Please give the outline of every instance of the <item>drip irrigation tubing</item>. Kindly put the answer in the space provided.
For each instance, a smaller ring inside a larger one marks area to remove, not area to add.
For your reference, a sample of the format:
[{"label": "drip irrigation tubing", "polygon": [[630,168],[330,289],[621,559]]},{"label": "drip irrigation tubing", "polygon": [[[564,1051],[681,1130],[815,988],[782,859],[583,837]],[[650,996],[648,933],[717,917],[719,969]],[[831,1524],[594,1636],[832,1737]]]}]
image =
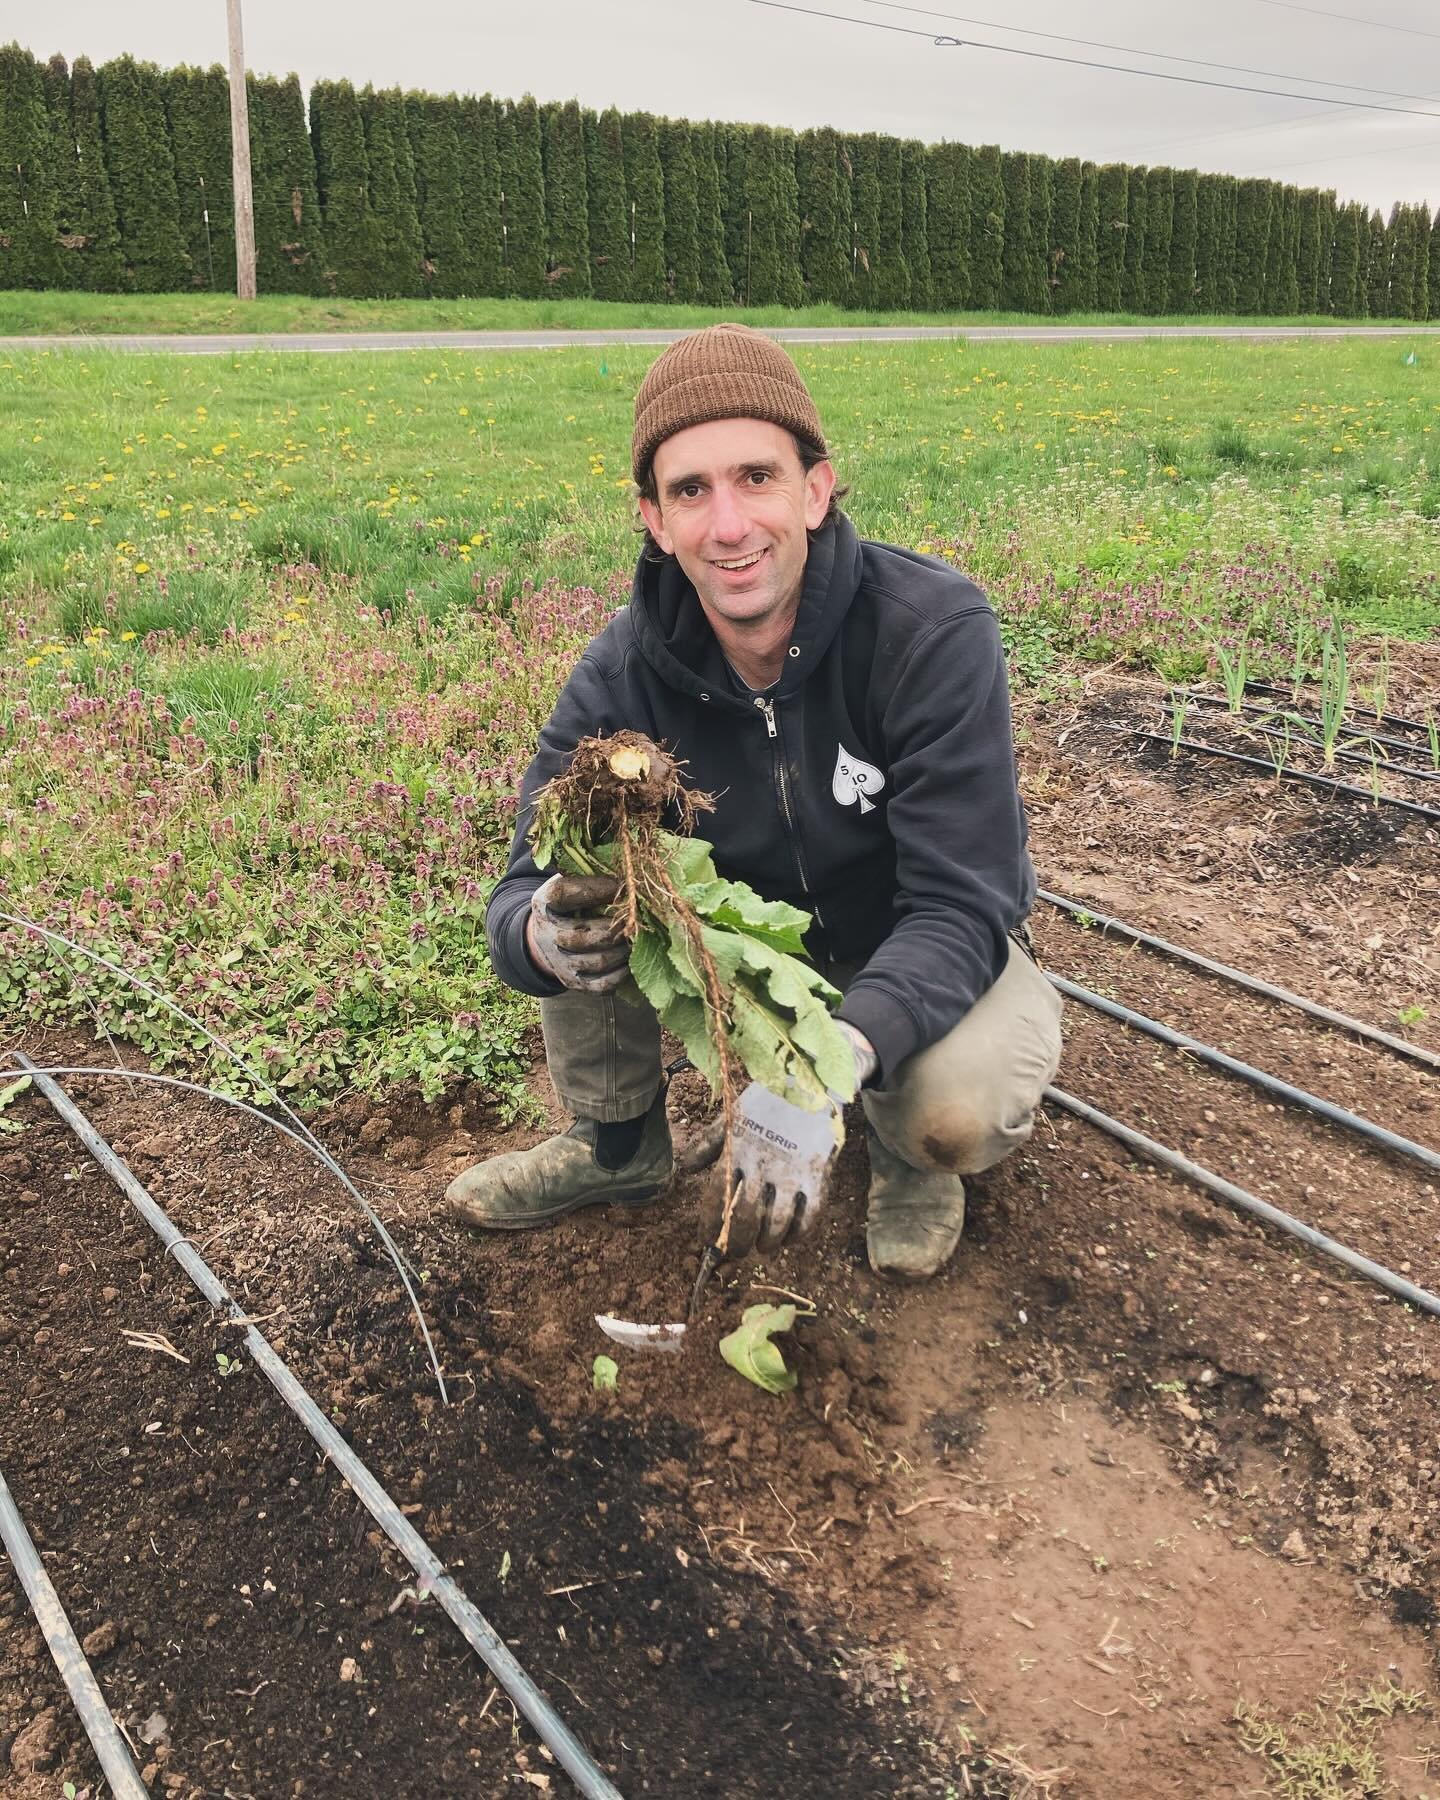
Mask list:
[{"label": "drip irrigation tubing", "polygon": [[18,1511],[4,1476],[0,1473],[0,1539],[26,1595],[56,1667],[66,1687],[115,1800],[149,1800],[149,1791],[141,1780],[128,1749],[35,1546]]},{"label": "drip irrigation tubing", "polygon": [[1050,973],[1047,977],[1060,993],[1091,1007],[1154,1038],[1293,1104],[1424,1166],[1434,1173],[1440,1173],[1440,1153],[1293,1085],[1273,1075],[1060,976]]},{"label": "drip irrigation tubing", "polygon": [[[1425,769],[1392,761],[1387,757],[1366,755],[1358,751],[1337,746],[1330,750],[1330,758],[1422,781],[1440,781],[1440,769]],[[1298,748],[1313,748],[1323,750],[1323,740],[1278,730],[1272,726],[1250,725],[1243,728],[1254,734],[1281,741]],[[1185,712],[1172,701],[1162,703],[1169,716],[1184,720]],[[1366,737],[1364,741],[1377,743],[1381,740]],[[1346,743],[1360,741],[1354,737],[1346,739]],[[1416,747],[1407,743],[1403,748],[1412,749]]]},{"label": "drip irrigation tubing", "polygon": [[1182,737],[1174,739],[1128,726],[1118,725],[1113,728],[1145,741],[1172,748],[1181,748],[1222,758],[1260,769],[1280,779],[1300,782],[1339,794],[1360,798],[1368,802],[1394,807],[1439,823],[1440,809],[1382,794],[1374,794],[1366,789],[1297,770],[1277,769],[1271,761],[1238,753]]},{"label": "drip irrigation tubing", "polygon": [[211,1269],[122,1160],[63,1091],[43,1070],[17,1051],[13,1057],[97,1163],[109,1175],[210,1305],[243,1327],[247,1352],[417,1575],[531,1725],[586,1800],[622,1800],[622,1796],[576,1738],[491,1625],[449,1575],[431,1547],[404,1515],[373,1473],[314,1402],[294,1372],[252,1323]]},{"label": "drip irrigation tubing", "polygon": [[1326,1234],[1234,1184],[1223,1177],[1054,1086],[1046,1088],[1044,1097],[1154,1162],[1181,1175],[1239,1208],[1281,1229],[1388,1290],[1397,1297],[1434,1316],[1440,1317],[1440,1297],[1407,1281],[1402,1276],[1352,1250]]},{"label": "drip irrigation tubing", "polygon": [[[1358,722],[1345,720],[1341,729],[1363,740],[1412,753],[1425,747],[1409,739],[1392,736],[1370,728]],[[1323,721],[1317,716],[1295,712],[1283,713],[1273,706],[1241,701],[1238,712],[1268,718],[1286,718],[1319,732],[1323,731]],[[1182,697],[1202,705],[1234,714],[1237,710],[1225,696],[1212,695],[1199,690],[1182,688],[1173,690]],[[1437,771],[1411,771],[1431,775]],[[1398,769],[1401,765],[1389,765]]]},{"label": "drip irrigation tubing", "polygon": [[[1384,723],[1402,729],[1413,731],[1428,737],[1432,722],[1412,719],[1387,713],[1383,719]],[[1251,681],[1246,681],[1245,692],[1257,692],[1291,697],[1291,704],[1296,704],[1292,689],[1275,684]],[[1353,729],[1362,729],[1357,723]]]},{"label": "drip irrigation tubing", "polygon": [[69,937],[24,916],[0,911],[0,921],[34,933],[51,945],[63,945],[134,986],[198,1032],[256,1084],[312,1146],[315,1154],[361,1209],[375,1231],[397,1273],[423,1337],[442,1404],[449,1405],[449,1398],[429,1328],[401,1252],[374,1208],[366,1201],[346,1172],[267,1078],[225,1041],[163,992],[121,965]]},{"label": "drip irrigation tubing", "polygon": [[1084,904],[1039,887],[1037,896],[1056,908],[1100,927],[1103,932],[1112,930],[1149,949],[1204,970],[1250,991],[1281,1002],[1314,1018],[1440,1072],[1440,1055],[1353,1017],[1142,930]]}]

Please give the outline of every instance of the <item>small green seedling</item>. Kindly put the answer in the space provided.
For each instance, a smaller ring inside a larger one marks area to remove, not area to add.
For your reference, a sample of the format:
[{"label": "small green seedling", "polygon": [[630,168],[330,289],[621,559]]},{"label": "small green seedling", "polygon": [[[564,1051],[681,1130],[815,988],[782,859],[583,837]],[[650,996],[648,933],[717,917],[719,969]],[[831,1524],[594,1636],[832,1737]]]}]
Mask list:
[{"label": "small green seedling", "polygon": [[596,1391],[615,1393],[618,1389],[618,1364],[606,1354],[596,1355],[593,1364],[593,1386]]},{"label": "small green seedling", "polygon": [[503,1554],[499,1567],[498,1578],[502,1587],[507,1583],[512,1567],[511,1553],[507,1550]]},{"label": "small green seedling", "polygon": [[242,1366],[240,1359],[232,1357],[224,1352],[216,1352],[215,1359],[219,1373],[224,1379],[240,1372]]},{"label": "small green seedling", "polygon": [[1423,1023],[1429,1017],[1426,1007],[1414,1004],[1409,1004],[1399,1009],[1396,1016],[1399,1022],[1403,1025],[1409,1027]]}]

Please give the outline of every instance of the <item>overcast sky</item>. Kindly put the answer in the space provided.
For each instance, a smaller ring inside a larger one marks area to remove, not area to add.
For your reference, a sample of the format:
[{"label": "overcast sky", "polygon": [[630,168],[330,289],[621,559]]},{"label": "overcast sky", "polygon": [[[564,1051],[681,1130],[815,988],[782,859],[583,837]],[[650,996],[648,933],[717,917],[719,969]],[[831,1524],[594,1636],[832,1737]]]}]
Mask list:
[{"label": "overcast sky", "polygon": [[[870,22],[860,26],[763,6],[749,0],[244,0],[247,61],[252,70],[427,89],[568,100],[689,117],[837,127],[1136,163],[1166,163],[1322,186],[1386,209],[1394,200],[1440,202],[1440,7],[1428,0],[1210,0],[951,0],[923,0],[928,12],[870,0],[793,0],[793,4]],[[36,54],[88,55],[96,63],[124,51],[165,63],[225,60],[225,0],[48,0],[39,5],[0,0],[0,39],[14,30]],[[1274,98],[1076,67],[974,47],[936,48],[929,35],[936,32],[1061,56],[1146,66],[1195,78],[1304,93],[1307,99]],[[1258,76],[1161,60],[1160,52],[1273,72]],[[1142,58],[1032,34],[1063,33],[1150,53]],[[1325,105],[1324,96],[1428,113],[1434,118]],[[881,24],[921,31],[919,37],[875,28]]]}]

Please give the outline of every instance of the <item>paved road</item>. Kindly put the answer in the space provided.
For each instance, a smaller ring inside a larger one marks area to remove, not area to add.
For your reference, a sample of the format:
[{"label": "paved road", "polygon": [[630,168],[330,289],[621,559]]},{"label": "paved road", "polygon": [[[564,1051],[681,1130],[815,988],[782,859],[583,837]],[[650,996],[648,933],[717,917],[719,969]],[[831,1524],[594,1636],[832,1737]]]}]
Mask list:
[{"label": "paved road", "polygon": [[[420,350],[492,351],[614,346],[662,346],[686,334],[688,327],[679,329],[300,333],[273,335],[249,334],[95,335],[0,337],[0,352],[47,350],[110,350],[213,354],[258,351],[318,352]],[[1176,338],[1232,339],[1248,341],[1295,338],[1440,336],[1440,326],[1404,325],[1371,327],[1142,325],[1138,326],[995,326],[937,327],[765,327],[770,335],[790,343],[827,344],[964,340],[1035,343]]]}]

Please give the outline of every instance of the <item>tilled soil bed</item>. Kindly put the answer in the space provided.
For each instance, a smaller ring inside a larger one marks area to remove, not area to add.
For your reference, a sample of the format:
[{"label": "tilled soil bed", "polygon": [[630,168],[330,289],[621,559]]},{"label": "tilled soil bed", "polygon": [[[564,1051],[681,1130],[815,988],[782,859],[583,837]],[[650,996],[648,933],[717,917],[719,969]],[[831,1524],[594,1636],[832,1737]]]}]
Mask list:
[{"label": "tilled soil bed", "polygon": [[[1041,1122],[1029,1147],[971,1185],[971,1222],[951,1270],[920,1290],[877,1282],[863,1260],[864,1133],[855,1119],[831,1210],[816,1237],[784,1256],[726,1271],[678,1357],[626,1355],[600,1336],[593,1315],[678,1319],[694,1272],[695,1179],[642,1215],[583,1215],[539,1236],[476,1239],[444,1216],[438,1198],[455,1167],[542,1133],[498,1126],[479,1092],[428,1108],[399,1094],[344,1103],[321,1126],[413,1258],[454,1401],[442,1409],[396,1279],[334,1183],[287,1145],[217,1107],[107,1080],[66,1084],[285,1353],[627,1795],[1053,1793],[1093,1796],[1263,1792],[1288,1751],[1369,1743],[1391,1792],[1432,1794],[1436,1525],[1435,1322],[1212,1201],[1060,1112]],[[221,1373],[234,1344],[46,1107],[30,1096],[11,1109],[27,1129],[0,1158],[0,1357],[14,1401],[0,1420],[0,1461],[81,1632],[95,1632],[106,1694],[168,1790],[187,1795],[514,1794],[568,1787],[473,1659],[250,1365]],[[1415,820],[1379,840],[1321,796],[1122,751],[1104,725],[1134,699],[1124,683],[1032,710],[1020,723],[1037,863],[1045,885],[1396,1030],[1437,1042],[1440,840]],[[1071,1005],[1062,1085],[1430,1287],[1440,1287],[1440,1198],[1428,1174]],[[1435,1141],[1435,1076],[1039,908],[1035,925],[1049,966],[1423,1141]],[[87,1779],[88,1757],[7,1571],[0,1579],[0,1741],[25,1800]],[[743,1305],[780,1287],[809,1297],[819,1314],[786,1345],[800,1388],[778,1400],[741,1383],[715,1351]],[[679,1135],[699,1125],[704,1096],[683,1076],[670,1096]],[[96,1052],[60,1036],[22,1045],[39,1062]],[[606,1349],[620,1362],[618,1394],[596,1394],[590,1365]]]}]

